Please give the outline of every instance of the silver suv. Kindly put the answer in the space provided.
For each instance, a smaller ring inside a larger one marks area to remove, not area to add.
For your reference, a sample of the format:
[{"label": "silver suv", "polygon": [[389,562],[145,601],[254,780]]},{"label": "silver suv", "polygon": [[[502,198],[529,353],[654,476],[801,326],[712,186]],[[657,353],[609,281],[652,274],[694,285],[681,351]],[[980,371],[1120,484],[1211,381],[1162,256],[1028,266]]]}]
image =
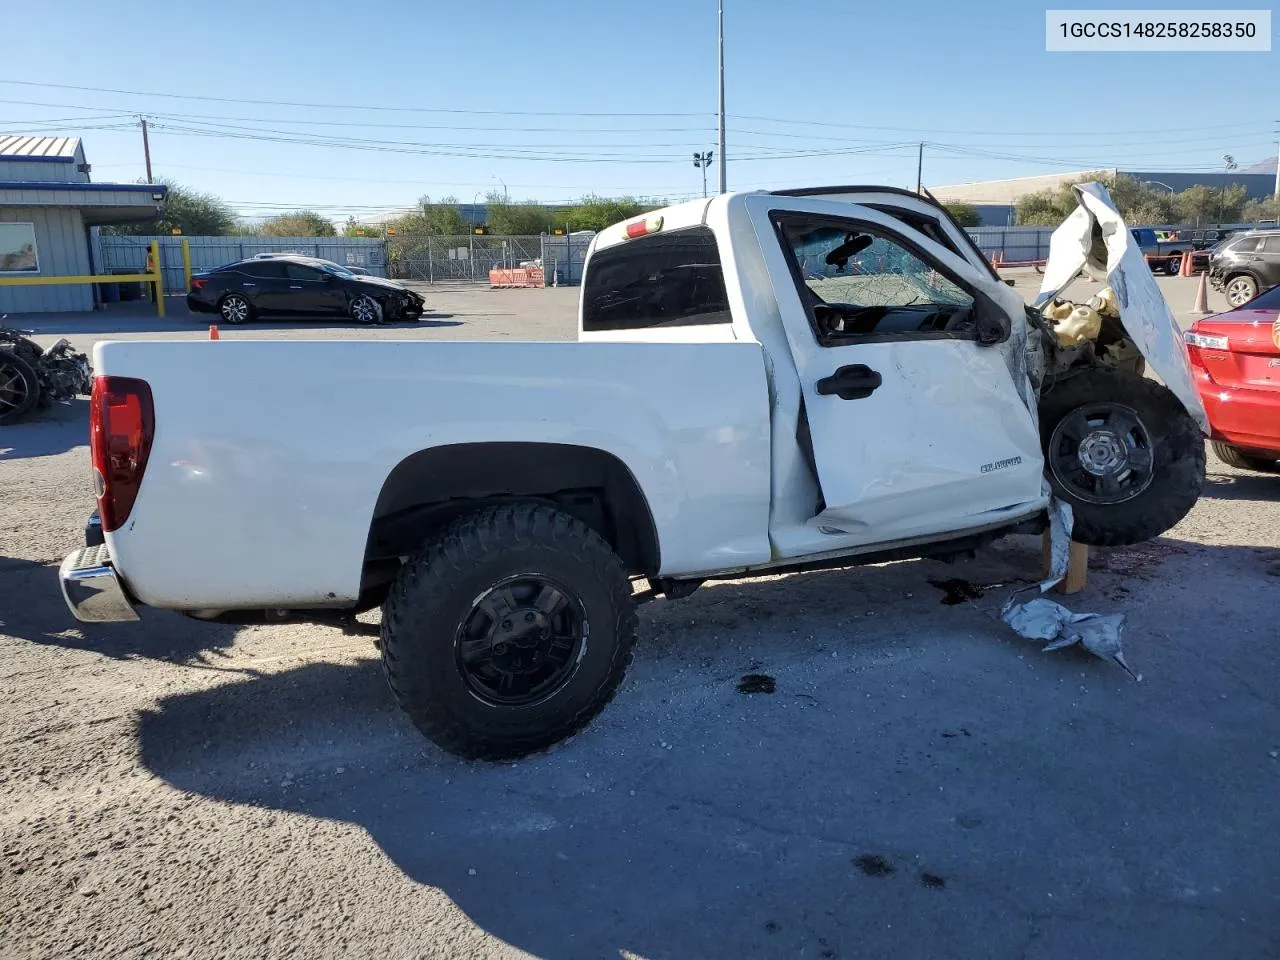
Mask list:
[{"label": "silver suv", "polygon": [[1224,293],[1231,308],[1237,309],[1256,297],[1261,292],[1280,283],[1280,229],[1270,228],[1245,231],[1230,237],[1211,252],[1209,264],[1210,280],[1214,288]]}]

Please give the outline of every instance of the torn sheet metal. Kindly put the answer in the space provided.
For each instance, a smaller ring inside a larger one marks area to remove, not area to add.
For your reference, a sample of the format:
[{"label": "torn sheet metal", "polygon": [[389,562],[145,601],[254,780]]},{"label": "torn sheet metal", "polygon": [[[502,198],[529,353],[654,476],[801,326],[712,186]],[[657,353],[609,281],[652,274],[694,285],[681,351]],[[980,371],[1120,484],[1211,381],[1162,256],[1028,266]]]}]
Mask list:
[{"label": "torn sheet metal", "polygon": [[1097,183],[1074,184],[1080,205],[1053,233],[1042,286],[1034,306],[1039,309],[1056,296],[1084,269],[1091,278],[1108,284],[1114,293],[1121,324],[1157,376],[1176,395],[1207,436],[1209,432],[1207,416],[1194,385],[1182,333],[1145,260],[1104,186]]},{"label": "torn sheet metal", "polygon": [[[1138,681],[1142,677],[1134,673],[1124,659],[1121,640],[1126,618],[1123,614],[1103,615],[1091,613],[1074,613],[1061,605],[1042,596],[1020,603],[1016,598],[1030,588],[1024,588],[1010,596],[1001,610],[1001,619],[1017,633],[1027,639],[1046,642],[1045,652],[1061,649],[1078,643],[1096,656],[1116,662]],[[1035,586],[1042,595],[1066,577],[1073,519],[1070,505],[1055,498],[1049,508],[1051,560],[1049,574]]]}]

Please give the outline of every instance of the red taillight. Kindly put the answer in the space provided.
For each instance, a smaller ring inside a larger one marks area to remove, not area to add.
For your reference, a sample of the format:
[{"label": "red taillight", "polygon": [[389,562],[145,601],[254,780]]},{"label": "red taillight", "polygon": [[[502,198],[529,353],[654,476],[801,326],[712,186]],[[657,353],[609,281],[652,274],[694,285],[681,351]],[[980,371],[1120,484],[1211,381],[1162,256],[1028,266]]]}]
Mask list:
[{"label": "red taillight", "polygon": [[629,239],[634,239],[658,232],[662,229],[664,217],[660,216],[647,216],[627,224],[626,229],[626,234]]},{"label": "red taillight", "polygon": [[199,278],[192,278],[191,285],[192,290],[198,290],[202,289],[206,281],[205,279]]},{"label": "red taillight", "polygon": [[94,379],[90,408],[91,452],[102,528],[106,532],[118,530],[127,520],[136,498],[151,449],[154,435],[154,404],[149,384],[140,379],[97,375]]}]

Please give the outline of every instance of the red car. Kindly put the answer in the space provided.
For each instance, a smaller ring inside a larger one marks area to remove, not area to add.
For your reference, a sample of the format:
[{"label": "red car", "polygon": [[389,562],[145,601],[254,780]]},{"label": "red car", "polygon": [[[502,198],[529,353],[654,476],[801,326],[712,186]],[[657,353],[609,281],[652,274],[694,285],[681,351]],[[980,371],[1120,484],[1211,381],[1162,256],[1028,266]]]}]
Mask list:
[{"label": "red car", "polygon": [[1212,445],[1218,457],[1231,466],[1268,472],[1280,472],[1280,381],[1280,286],[1271,288],[1236,309],[1196,321],[1184,334],[1199,394],[1206,409],[1212,431]]}]

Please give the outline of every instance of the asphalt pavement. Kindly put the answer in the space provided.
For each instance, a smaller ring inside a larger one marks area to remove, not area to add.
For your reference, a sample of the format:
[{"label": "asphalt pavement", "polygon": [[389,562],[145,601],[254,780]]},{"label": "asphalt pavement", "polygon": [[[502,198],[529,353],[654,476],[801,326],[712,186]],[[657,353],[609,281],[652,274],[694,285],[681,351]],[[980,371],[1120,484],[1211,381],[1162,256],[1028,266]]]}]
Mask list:
[{"label": "asphalt pavement", "polygon": [[[1254,958],[1280,956],[1280,701],[1276,622],[1280,553],[1280,477],[1241,473],[1211,459],[1205,497],[1167,536],[1136,548],[1094,551],[1087,591],[1062,600],[1075,610],[1126,613],[1125,653],[1141,680],[1073,648],[1048,654],[1008,631],[995,615],[1009,592],[1039,574],[1039,539],[1010,537],[968,563],[917,561],[710,585],[686,600],[645,605],[635,663],[615,701],[585,732],[547,753],[510,765],[461,763],[426,743],[397,710],[380,675],[369,614],[363,632],[297,625],[235,629],[145,610],[141,624],[92,627],[73,621],[58,593],[54,564],[78,543],[92,505],[83,399],[0,432],[0,958],[171,957],[926,958]],[[428,289],[429,322],[369,330],[340,321],[255,325],[222,336],[572,337],[576,291]],[[206,337],[208,318],[152,317],[133,312],[33,319],[42,343],[64,334],[83,346],[105,337]],[[1160,280],[1185,322],[1195,280]],[[977,598],[948,604],[947,579],[966,580]]]}]

